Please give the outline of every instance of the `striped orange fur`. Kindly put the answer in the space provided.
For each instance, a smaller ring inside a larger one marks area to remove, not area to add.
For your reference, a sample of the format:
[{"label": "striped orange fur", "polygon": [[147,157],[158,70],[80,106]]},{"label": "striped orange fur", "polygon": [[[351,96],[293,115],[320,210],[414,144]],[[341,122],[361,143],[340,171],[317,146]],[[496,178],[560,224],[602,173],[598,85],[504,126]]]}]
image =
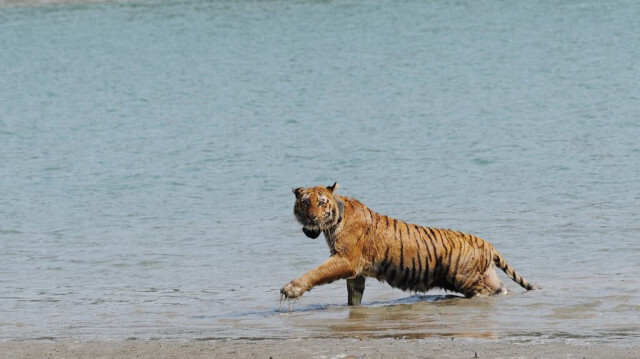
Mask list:
[{"label": "striped orange fur", "polygon": [[427,227],[411,224],[374,212],[357,200],[335,194],[338,184],[326,187],[298,188],[293,190],[296,197],[293,213],[308,237],[315,238],[323,232],[332,255],[323,263],[300,277],[291,281],[281,289],[282,296],[289,299],[298,298],[313,287],[339,280],[360,276],[376,278],[402,290],[425,292],[433,288],[439,288],[460,293],[467,296],[503,294],[507,292],[506,286],[500,282],[494,267],[502,269],[510,278],[527,290],[538,289],[514,270],[490,243],[478,237],[457,231]]}]

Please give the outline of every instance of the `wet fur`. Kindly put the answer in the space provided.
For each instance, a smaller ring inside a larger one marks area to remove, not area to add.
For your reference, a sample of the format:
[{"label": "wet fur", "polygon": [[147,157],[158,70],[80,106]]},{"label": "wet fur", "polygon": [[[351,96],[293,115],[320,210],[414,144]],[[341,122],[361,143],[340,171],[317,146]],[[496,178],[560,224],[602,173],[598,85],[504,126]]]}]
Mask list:
[{"label": "wet fur", "polygon": [[425,292],[433,288],[440,288],[461,293],[466,296],[503,294],[507,292],[505,285],[501,283],[495,271],[495,267],[502,269],[510,278],[527,290],[538,289],[535,285],[529,283],[516,272],[490,243],[475,236],[456,231],[419,226],[376,213],[355,199],[336,195],[337,183],[327,187],[297,188],[293,190],[296,197],[294,215],[303,228],[304,234],[311,238],[316,238],[323,232],[332,255],[323,263],[300,277],[291,281],[281,289],[282,296],[289,299],[298,298],[313,287],[342,279],[354,278],[359,275],[376,278],[402,290]]}]

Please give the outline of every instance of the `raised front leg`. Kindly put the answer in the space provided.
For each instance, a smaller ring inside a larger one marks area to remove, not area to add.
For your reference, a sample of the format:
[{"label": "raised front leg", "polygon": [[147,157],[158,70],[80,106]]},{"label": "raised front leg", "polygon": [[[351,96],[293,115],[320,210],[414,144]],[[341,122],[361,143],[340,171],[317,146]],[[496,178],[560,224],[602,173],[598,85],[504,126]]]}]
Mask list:
[{"label": "raised front leg", "polygon": [[360,275],[356,276],[357,277],[347,279],[348,299],[348,306],[360,306],[362,298],[365,287],[365,277]]},{"label": "raised front leg", "polygon": [[355,276],[355,269],[350,262],[343,258],[335,256],[332,256],[318,267],[308,272],[303,276],[293,280],[283,287],[280,292],[284,298],[291,299],[295,299],[300,297],[307,291],[318,285],[329,283],[336,280],[350,278]]}]

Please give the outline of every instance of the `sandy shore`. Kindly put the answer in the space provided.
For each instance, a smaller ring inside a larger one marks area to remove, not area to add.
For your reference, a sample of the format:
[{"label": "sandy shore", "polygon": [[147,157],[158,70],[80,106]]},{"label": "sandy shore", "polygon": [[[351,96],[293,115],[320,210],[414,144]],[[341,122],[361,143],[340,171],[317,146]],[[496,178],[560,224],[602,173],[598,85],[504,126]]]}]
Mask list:
[{"label": "sandy shore", "polygon": [[536,344],[518,344],[496,341],[476,341],[460,339],[401,340],[396,339],[288,339],[284,340],[235,340],[185,341],[163,340],[137,340],[98,342],[83,342],[70,340],[50,341],[12,341],[0,343],[0,358],[194,358],[402,358],[594,358],[637,358],[640,354],[640,345],[631,347],[619,347],[599,344],[577,345],[558,343]]}]

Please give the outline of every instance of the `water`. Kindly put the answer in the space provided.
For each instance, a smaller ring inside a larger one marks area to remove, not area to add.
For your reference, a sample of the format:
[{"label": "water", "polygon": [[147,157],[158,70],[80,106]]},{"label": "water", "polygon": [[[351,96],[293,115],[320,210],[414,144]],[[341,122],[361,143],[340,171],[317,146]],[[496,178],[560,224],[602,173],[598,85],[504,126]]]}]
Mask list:
[{"label": "water", "polygon": [[[51,338],[109,339],[141,338],[454,337],[637,344],[640,337],[640,133],[639,4],[632,1],[527,2],[219,1],[194,0],[0,7],[0,245],[0,339]],[[490,240],[523,276],[544,289],[525,293],[503,276],[514,295],[469,300],[445,297],[443,292],[405,293],[368,279],[362,308],[347,308],[344,280],[314,289],[297,302],[280,303],[279,287],[322,262],[329,253],[323,240],[307,240],[293,218],[291,187],[340,182],[342,194],[357,198],[377,211],[415,223],[470,232]]]}]

